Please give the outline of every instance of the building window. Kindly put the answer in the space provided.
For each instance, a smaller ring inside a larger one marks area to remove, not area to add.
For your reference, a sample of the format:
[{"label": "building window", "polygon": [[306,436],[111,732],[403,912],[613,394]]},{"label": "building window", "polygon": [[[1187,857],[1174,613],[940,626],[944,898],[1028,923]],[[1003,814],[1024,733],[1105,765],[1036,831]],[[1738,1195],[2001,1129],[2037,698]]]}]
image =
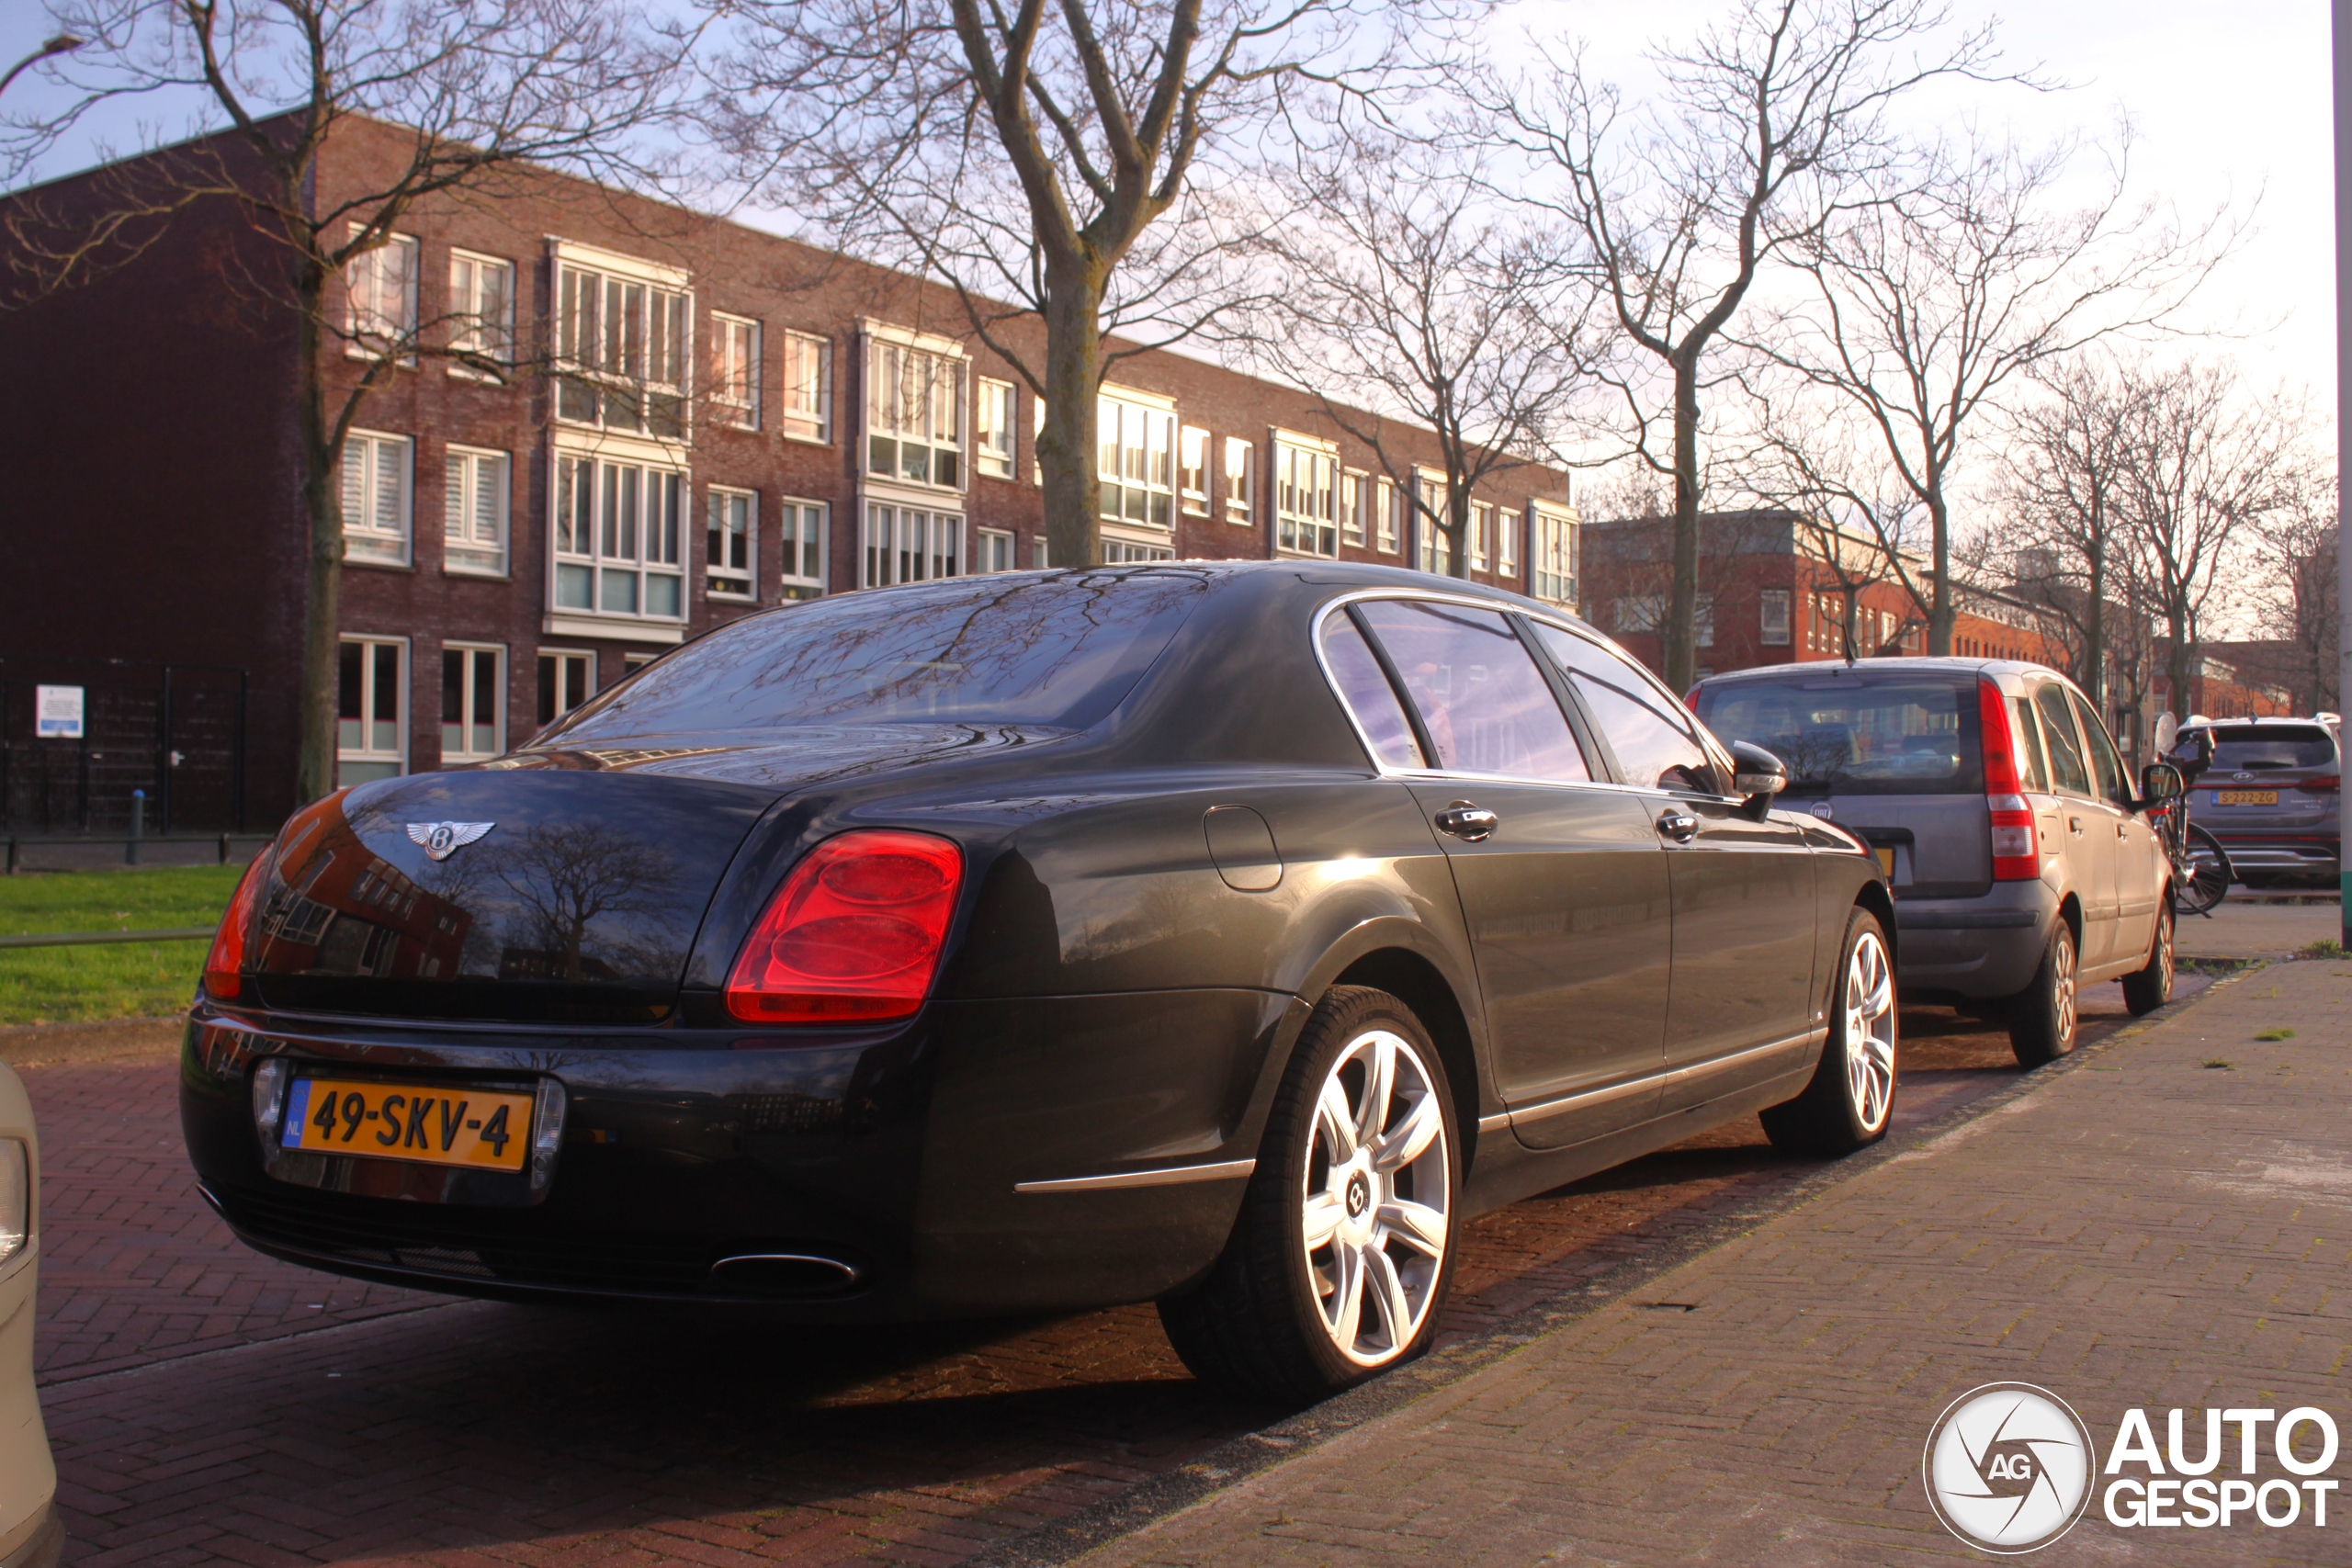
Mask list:
[{"label": "building window", "polygon": [[1369,507],[1371,490],[1366,475],[1350,469],[1342,475],[1340,505],[1342,544],[1351,547],[1363,547],[1367,536],[1366,513]]},{"label": "building window", "polygon": [[1397,554],[1402,535],[1401,521],[1403,494],[1390,479],[1385,477],[1374,481],[1374,506],[1375,547],[1381,554]]},{"label": "building window", "polygon": [[339,649],[338,783],[342,787],[397,776],[406,772],[406,643],[401,639],[345,638]]},{"label": "building window", "polygon": [[984,378],[978,379],[975,415],[975,464],[978,473],[1009,479],[1014,477],[1014,420],[1015,390],[1012,383]]},{"label": "building window", "polygon": [[676,620],[684,617],[684,575],[680,545],[683,475],[673,470],[561,454],[558,459],[555,530],[554,608],[604,615]]},{"label": "building window", "polygon": [[1533,522],[1532,557],[1533,592],[1536,597],[1570,607],[1577,604],[1577,532],[1574,517],[1539,506],[1531,510]]},{"label": "building window", "polygon": [[958,515],[872,502],[867,505],[861,566],[861,588],[958,576],[963,519]]},{"label": "building window", "polygon": [[1419,519],[1419,558],[1420,570],[1436,575],[1450,575],[1452,544],[1440,523],[1448,513],[1448,499],[1443,486],[1437,478],[1424,474],[1416,474],[1415,484]]},{"label": "building window", "polygon": [[1273,495],[1277,548],[1282,550],[1327,558],[1338,555],[1339,535],[1336,502],[1339,477],[1336,455],[1329,449],[1277,435],[1273,450]]},{"label": "building window", "polygon": [[831,403],[830,340],[788,331],[784,338],[784,408],[781,431],[788,437],[820,443],[831,441],[830,413]]},{"label": "building window", "polygon": [[[345,267],[348,309],[349,354],[370,359],[396,354],[405,365],[414,363],[413,350],[417,327],[416,299],[418,241],[395,234],[378,246],[353,257]],[[358,224],[349,230],[355,239],[364,231]]]},{"label": "building window", "polygon": [[707,491],[707,592],[715,595],[756,599],[756,493],[713,487]]},{"label": "building window", "polygon": [[537,656],[537,723],[542,728],[586,702],[594,691],[595,655],[585,651],[541,649]]},{"label": "building window", "polygon": [[412,501],[412,443],[405,437],[355,430],[345,438],[341,465],[341,498],[346,558],[368,563],[406,565],[410,559]]},{"label": "building window", "polygon": [[1488,570],[1489,544],[1494,533],[1496,509],[1492,504],[1474,501],[1469,509],[1467,550],[1470,570],[1483,572]]},{"label": "building window", "polygon": [[1506,510],[1498,513],[1497,528],[1497,574],[1507,580],[1516,580],[1519,575],[1519,549],[1521,518],[1519,513]]},{"label": "building window", "polygon": [[1105,565],[1144,563],[1172,560],[1175,553],[1170,546],[1108,538],[1102,540],[1102,558]]},{"label": "building window", "polygon": [[1662,596],[1654,594],[1623,596],[1616,601],[1613,612],[1613,629],[1620,633],[1661,631],[1664,624],[1665,602]]},{"label": "building window", "polygon": [[1182,509],[1187,515],[1208,516],[1207,473],[1208,432],[1198,427],[1186,426],[1182,429],[1180,438],[1180,491]]},{"label": "building window", "polygon": [[504,577],[508,570],[509,457],[502,452],[450,446],[445,457],[445,571]]},{"label": "building window", "polygon": [[1035,570],[1043,570],[1049,569],[1049,545],[1046,537],[1040,536],[1033,539],[1033,565]]},{"label": "building window", "polygon": [[1014,570],[1018,565],[1013,534],[996,530],[981,529],[976,533],[975,570],[980,573],[994,573]]},{"label": "building window", "polygon": [[1759,593],[1759,641],[1764,646],[1788,646],[1791,641],[1791,591],[1783,589],[1766,589]]},{"label": "building window", "polygon": [[496,646],[445,645],[442,660],[442,704],[441,758],[443,764],[486,761],[503,751],[503,649]]},{"label": "building window", "polygon": [[1702,593],[1697,596],[1694,611],[1694,646],[1700,648],[1713,648],[1714,637],[1713,598],[1711,594]]},{"label": "building window", "polygon": [[1047,405],[1042,398],[1033,397],[1032,483],[1042,487],[1042,462],[1039,444],[1046,422]]},{"label": "building window", "polygon": [[1172,526],[1174,414],[1170,410],[1105,394],[1098,399],[1100,515],[1106,519],[1165,528]]},{"label": "building window", "polygon": [[786,500],[782,507],[779,543],[783,598],[800,601],[823,595],[827,590],[826,562],[829,509],[823,502]]},{"label": "building window", "polygon": [[867,413],[868,473],[896,480],[957,490],[962,489],[962,400],[964,364],[960,359],[876,338],[869,342]]},{"label": "building window", "polygon": [[[503,367],[513,360],[514,265],[505,260],[452,251],[449,309],[453,325],[450,347],[456,352]],[[451,366],[453,373],[480,374],[461,364]]]},{"label": "building window", "polygon": [[714,313],[712,320],[712,400],[723,419],[737,428],[757,430],[761,422],[760,397],[761,330],[758,321]]},{"label": "building window", "polygon": [[1249,526],[1253,522],[1254,446],[1245,438],[1229,437],[1225,440],[1223,455],[1226,517],[1228,522]]},{"label": "building window", "polygon": [[690,295],[650,282],[571,265],[560,265],[557,318],[557,356],[560,369],[556,412],[567,422],[673,439],[684,436]]}]

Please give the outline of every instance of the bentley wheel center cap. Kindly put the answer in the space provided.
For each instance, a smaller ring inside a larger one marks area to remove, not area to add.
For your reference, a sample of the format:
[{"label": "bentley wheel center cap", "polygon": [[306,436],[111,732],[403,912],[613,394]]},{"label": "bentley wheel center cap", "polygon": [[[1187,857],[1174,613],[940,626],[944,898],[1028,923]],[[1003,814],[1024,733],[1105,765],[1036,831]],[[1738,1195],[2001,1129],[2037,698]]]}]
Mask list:
[{"label": "bentley wheel center cap", "polygon": [[1346,1211],[1350,1218],[1361,1218],[1370,1206],[1371,1197],[1370,1182],[1361,1171],[1351,1176],[1347,1184],[1345,1194]]}]

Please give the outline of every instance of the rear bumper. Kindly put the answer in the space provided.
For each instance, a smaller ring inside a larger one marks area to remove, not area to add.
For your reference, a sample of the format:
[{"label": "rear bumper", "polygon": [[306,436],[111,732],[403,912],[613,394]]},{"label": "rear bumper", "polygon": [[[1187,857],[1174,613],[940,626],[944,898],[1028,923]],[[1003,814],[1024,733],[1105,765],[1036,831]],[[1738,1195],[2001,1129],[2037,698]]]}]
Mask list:
[{"label": "rear bumper", "polygon": [[0,1530],[0,1568],[56,1568],[62,1558],[65,1539],[63,1521],[52,1496],[30,1517],[13,1529]]},{"label": "rear bumper", "polygon": [[2230,830],[2207,827],[2228,856],[2233,871],[2289,873],[2331,877],[2336,875],[2340,859],[2340,834],[2333,833],[2284,832],[2245,829]]},{"label": "rear bumper", "polygon": [[[204,1192],[243,1241],[268,1254],[331,1271],[455,1293],[510,1299],[589,1298],[689,1303],[819,1320],[854,1321],[1059,1310],[1150,1298],[1183,1283],[1213,1262],[1229,1233],[1247,1173],[1097,1189],[1017,1191],[1019,1184],[1231,1165],[1254,1154],[1276,1041],[1297,1027],[1287,995],[1226,990],[934,1004],[910,1024],[886,1031],[714,1032],[665,1029],[569,1035],[500,1028],[400,1029],[343,1021],[198,1015],[187,1027],[182,1074],[183,1128]],[[336,1156],[317,1187],[279,1180],[265,1172],[250,1093],[252,1064],[268,1055],[424,1081],[548,1075],[565,1087],[564,1136],[542,1201],[504,1204],[418,1201],[415,1180],[386,1187],[387,1161]],[[752,1256],[817,1261],[715,1272],[721,1259]]]},{"label": "rear bumper", "polygon": [[2015,995],[2030,982],[2048,944],[2059,905],[2056,892],[2045,881],[1996,882],[1981,897],[1947,899],[1897,899],[1898,983],[1914,998],[1992,998]]}]

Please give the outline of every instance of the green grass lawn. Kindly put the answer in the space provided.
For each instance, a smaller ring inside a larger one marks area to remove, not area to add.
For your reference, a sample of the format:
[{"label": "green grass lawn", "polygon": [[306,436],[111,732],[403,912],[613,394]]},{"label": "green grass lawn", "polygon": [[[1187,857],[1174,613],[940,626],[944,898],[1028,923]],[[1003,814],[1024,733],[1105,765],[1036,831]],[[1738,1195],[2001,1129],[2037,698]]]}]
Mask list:
[{"label": "green grass lawn", "polygon": [[[119,943],[75,947],[0,950],[0,1025],[168,1015],[186,1007],[209,943],[209,938],[158,943]],[[35,873],[0,878],[0,934],[160,929],[216,924],[234,890],[241,866],[153,867],[85,873]]]}]

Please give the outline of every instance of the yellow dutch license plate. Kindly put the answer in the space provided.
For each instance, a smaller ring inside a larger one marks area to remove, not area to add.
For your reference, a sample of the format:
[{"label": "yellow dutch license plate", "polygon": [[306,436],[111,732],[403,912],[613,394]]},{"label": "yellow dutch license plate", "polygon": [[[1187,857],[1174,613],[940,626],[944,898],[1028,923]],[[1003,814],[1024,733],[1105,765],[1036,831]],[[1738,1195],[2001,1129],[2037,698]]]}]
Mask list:
[{"label": "yellow dutch license plate", "polygon": [[2240,790],[2216,790],[2215,799],[2217,806],[2278,806],[2279,793],[2276,790],[2244,789]]},{"label": "yellow dutch license plate", "polygon": [[1874,852],[1884,874],[1891,878],[1894,871],[1894,850],[1890,847],[1877,847]]},{"label": "yellow dutch license plate", "polygon": [[281,1132],[282,1148],[503,1171],[520,1171],[529,1149],[534,1097],[529,1093],[304,1077],[291,1084]]}]

